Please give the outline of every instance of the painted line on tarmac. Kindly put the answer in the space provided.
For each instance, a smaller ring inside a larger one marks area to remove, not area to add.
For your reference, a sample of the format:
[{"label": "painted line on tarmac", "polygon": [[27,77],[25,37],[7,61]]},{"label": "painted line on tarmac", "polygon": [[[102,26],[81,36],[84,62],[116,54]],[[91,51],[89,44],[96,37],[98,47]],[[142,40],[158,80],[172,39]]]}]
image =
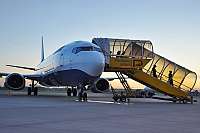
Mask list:
[{"label": "painted line on tarmac", "polygon": [[99,103],[112,104],[120,104],[122,103],[108,101],[97,101],[89,100],[85,101],[81,100],[83,101],[75,100],[77,102],[86,102],[95,103]]}]

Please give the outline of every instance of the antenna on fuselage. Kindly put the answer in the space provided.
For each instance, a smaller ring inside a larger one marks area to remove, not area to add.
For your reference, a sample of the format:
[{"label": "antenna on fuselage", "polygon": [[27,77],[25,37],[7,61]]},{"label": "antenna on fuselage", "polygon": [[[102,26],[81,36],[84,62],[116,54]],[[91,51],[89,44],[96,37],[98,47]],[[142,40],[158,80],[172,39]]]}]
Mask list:
[{"label": "antenna on fuselage", "polygon": [[44,48],[43,39],[43,35],[42,37],[42,41],[41,54],[41,62],[45,61],[44,60]]}]

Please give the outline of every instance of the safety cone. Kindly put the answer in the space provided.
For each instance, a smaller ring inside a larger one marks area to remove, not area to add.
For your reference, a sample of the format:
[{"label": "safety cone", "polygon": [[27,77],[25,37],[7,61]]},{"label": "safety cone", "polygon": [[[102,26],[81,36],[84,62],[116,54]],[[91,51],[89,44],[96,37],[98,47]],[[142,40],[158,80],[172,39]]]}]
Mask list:
[{"label": "safety cone", "polygon": [[8,93],[9,98],[11,95],[10,90]]}]

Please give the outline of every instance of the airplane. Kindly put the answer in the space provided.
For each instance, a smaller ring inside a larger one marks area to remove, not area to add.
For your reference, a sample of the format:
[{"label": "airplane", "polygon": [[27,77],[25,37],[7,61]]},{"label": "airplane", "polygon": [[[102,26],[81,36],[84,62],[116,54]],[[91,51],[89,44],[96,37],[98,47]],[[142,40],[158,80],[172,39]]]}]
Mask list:
[{"label": "airplane", "polygon": [[[70,43],[63,46],[57,50],[46,59],[44,57],[44,53],[43,36],[42,41],[41,60],[40,64],[36,68],[14,65],[5,65],[7,66],[34,71],[37,73],[35,74],[30,74],[10,73],[6,73],[0,72],[0,77],[6,76],[5,80],[4,85],[9,90],[19,91],[25,88],[26,83],[26,79],[32,81],[28,90],[28,95],[31,95],[32,91],[36,96],[38,94],[38,90],[36,86],[38,83],[43,86],[72,86],[72,90],[70,87],[67,91],[68,96],[71,96],[71,92],[75,97],[77,94],[77,90],[81,90],[78,94],[79,99],[87,100],[87,93],[83,93],[85,86],[88,86],[88,89],[95,93],[100,93],[105,92],[109,90],[109,83],[107,79],[100,77],[104,69],[105,63],[105,58],[101,48],[93,43],[85,41],[75,41]],[[77,86],[75,90],[73,86]]]}]

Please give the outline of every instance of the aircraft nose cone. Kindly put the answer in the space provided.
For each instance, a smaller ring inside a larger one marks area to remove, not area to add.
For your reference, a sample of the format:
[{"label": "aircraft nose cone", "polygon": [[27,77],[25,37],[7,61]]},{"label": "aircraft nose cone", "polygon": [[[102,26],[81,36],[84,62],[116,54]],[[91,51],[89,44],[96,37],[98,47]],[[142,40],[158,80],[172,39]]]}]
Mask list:
[{"label": "aircraft nose cone", "polygon": [[90,68],[90,70],[87,70],[90,72],[91,76],[100,76],[102,73],[104,69],[105,61],[104,55],[102,53],[98,53],[98,54],[91,55],[88,59],[85,59],[85,66],[89,66],[85,68]]}]

